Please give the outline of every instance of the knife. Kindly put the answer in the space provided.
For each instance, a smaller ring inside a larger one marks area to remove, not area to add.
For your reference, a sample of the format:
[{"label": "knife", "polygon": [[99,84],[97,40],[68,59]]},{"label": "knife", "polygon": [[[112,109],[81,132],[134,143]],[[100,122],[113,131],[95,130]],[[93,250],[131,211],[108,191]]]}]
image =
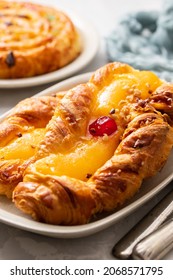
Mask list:
[{"label": "knife", "polygon": [[129,259],[132,257],[132,253],[135,246],[145,237],[150,234],[160,226],[173,212],[173,191],[171,191],[139,222],[116,244],[115,245],[112,250],[112,253],[116,258],[121,259]]}]

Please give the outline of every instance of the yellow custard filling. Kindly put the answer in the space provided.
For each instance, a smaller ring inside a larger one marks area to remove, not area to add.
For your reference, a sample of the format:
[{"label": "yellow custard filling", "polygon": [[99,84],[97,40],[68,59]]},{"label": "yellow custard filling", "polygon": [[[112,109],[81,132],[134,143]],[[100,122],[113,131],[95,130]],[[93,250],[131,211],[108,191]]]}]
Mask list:
[{"label": "yellow custard filling", "polygon": [[162,82],[154,73],[147,71],[137,71],[137,70],[132,73],[122,74],[117,74],[114,81],[108,86],[104,86],[106,87],[101,91],[100,92],[95,103],[95,106],[93,112],[94,116],[108,115],[110,111],[112,108],[121,109],[122,105],[121,106],[121,101],[126,99],[128,95],[135,94],[139,94],[140,92],[140,97],[141,99],[145,99],[149,97],[149,94],[162,84]]},{"label": "yellow custard filling", "polygon": [[114,135],[109,137],[109,139],[104,138],[104,141],[100,136],[98,139],[94,139],[83,142],[79,142],[76,148],[68,153],[51,154],[51,155],[42,159],[37,161],[34,165],[37,171],[43,174],[48,174],[60,176],[65,175],[82,180],[86,180],[113,155],[115,149],[118,143],[115,141],[119,139],[117,131]]},{"label": "yellow custard filling", "polygon": [[12,141],[7,145],[4,147],[0,149],[0,159],[6,160],[15,159],[21,159],[25,160],[28,159],[34,155],[38,146],[38,145],[43,138],[45,133],[45,129],[41,128],[36,128],[38,129],[31,129],[29,132],[20,134],[19,135],[16,139]]},{"label": "yellow custard filling", "polygon": [[[117,124],[117,131],[110,136],[96,137],[90,136],[87,130],[86,134],[76,139],[72,145],[72,149],[62,152],[61,151],[55,154],[51,154],[44,158],[37,161],[32,167],[36,171],[46,175],[48,174],[60,176],[65,175],[85,181],[100,167],[108,160],[112,157],[120,141],[121,129],[121,124]],[[121,101],[126,99],[129,95],[140,94],[140,98],[144,99],[148,98],[150,93],[163,83],[156,75],[151,72],[134,70],[134,72],[125,74],[117,74],[113,82],[109,86],[105,86],[98,94],[94,96],[94,102],[88,124],[95,119],[104,116],[110,116],[110,111],[112,108],[121,110],[122,105]]]}]

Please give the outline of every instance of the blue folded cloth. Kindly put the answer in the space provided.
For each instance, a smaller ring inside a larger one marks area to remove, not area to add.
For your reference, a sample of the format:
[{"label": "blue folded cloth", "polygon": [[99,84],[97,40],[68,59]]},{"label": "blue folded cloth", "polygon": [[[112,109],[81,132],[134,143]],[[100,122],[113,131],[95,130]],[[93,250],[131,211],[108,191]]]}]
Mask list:
[{"label": "blue folded cloth", "polygon": [[124,16],[117,26],[106,39],[106,49],[109,62],[110,61],[119,61],[130,64],[135,68],[141,69],[150,70],[154,72],[163,79],[169,81],[173,81],[173,0],[163,0],[163,7],[160,12],[158,11],[141,11],[133,13],[128,14]]}]

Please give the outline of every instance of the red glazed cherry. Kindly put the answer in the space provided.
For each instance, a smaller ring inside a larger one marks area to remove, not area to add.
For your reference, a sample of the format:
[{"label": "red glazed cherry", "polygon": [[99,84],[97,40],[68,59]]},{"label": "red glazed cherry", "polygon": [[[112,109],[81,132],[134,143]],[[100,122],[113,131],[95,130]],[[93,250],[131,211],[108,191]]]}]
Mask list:
[{"label": "red glazed cherry", "polygon": [[89,125],[89,131],[91,135],[95,136],[99,136],[110,135],[116,131],[117,130],[117,126],[115,120],[109,117],[105,116],[99,118]]}]

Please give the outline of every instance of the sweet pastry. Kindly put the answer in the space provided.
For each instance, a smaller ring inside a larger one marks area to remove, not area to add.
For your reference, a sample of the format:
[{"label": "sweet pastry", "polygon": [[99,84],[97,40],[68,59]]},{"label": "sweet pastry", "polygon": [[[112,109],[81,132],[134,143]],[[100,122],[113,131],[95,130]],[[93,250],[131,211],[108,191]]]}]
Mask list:
[{"label": "sweet pastry", "polygon": [[105,211],[112,211],[134,195],[139,189],[144,179],[154,175],[162,168],[168,157],[173,143],[172,115],[173,105],[173,85],[165,84],[152,72],[136,70],[125,64],[115,62],[107,65],[96,71],[86,84],[81,84],[67,91],[57,106],[53,116],[46,128],[45,134],[39,145],[33,161],[27,168],[22,182],[18,184],[13,193],[13,200],[16,206],[24,212],[31,215],[36,220],[52,224],[73,225],[88,223],[95,214]]},{"label": "sweet pastry", "polygon": [[21,181],[23,177],[23,173],[25,169],[30,163],[39,143],[43,137],[45,129],[44,128],[51,118],[54,112],[56,106],[59,100],[59,97],[47,96],[42,97],[28,98],[19,103],[12,111],[8,117],[4,119],[1,123],[0,136],[0,193],[9,197],[12,197],[12,192],[17,183]]},{"label": "sweet pastry", "polygon": [[77,30],[69,17],[59,10],[49,7],[27,2],[0,1],[0,78],[4,79],[9,78],[21,78],[39,75],[54,71],[70,63],[80,54],[82,47],[80,37]]}]

